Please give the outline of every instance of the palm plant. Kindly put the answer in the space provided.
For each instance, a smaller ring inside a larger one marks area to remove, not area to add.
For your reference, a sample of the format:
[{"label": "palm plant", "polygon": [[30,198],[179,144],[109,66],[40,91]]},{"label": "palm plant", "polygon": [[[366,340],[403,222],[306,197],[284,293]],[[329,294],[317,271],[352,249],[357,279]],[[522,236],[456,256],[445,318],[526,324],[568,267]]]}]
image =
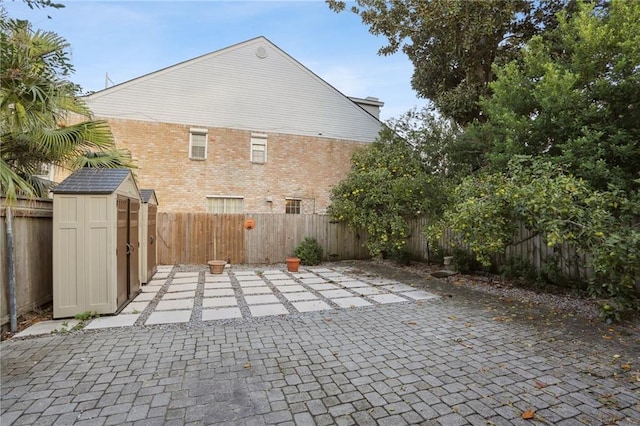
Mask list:
[{"label": "palm plant", "polygon": [[[41,197],[46,195],[50,183],[37,176],[44,163],[72,169],[83,166],[102,167],[132,166],[131,158],[126,152],[117,150],[108,124],[101,120],[94,120],[91,112],[78,96],[79,87],[67,79],[73,71],[68,54],[69,45],[63,38],[53,32],[43,31],[33,31],[28,21],[0,19],[0,31],[0,127],[0,193],[10,201],[15,200],[18,196]],[[62,124],[71,122],[76,124]]]}]

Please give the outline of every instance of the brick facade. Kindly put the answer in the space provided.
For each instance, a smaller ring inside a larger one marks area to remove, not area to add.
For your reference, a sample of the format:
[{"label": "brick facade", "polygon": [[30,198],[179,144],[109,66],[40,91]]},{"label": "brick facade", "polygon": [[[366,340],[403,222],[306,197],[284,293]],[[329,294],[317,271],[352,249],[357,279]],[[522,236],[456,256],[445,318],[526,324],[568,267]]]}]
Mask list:
[{"label": "brick facade", "polygon": [[[329,204],[330,188],[345,177],[350,168],[350,159],[355,150],[367,143],[327,138],[283,134],[257,129],[253,132],[226,128],[208,128],[196,125],[190,126],[175,124],[114,119],[108,119],[117,145],[130,151],[138,167],[135,173],[138,186],[155,190],[158,198],[160,211],[181,211],[206,212],[207,196],[244,196],[244,213],[285,213],[285,198],[301,199],[302,213],[324,213]],[[207,158],[203,161],[189,159],[189,141],[191,129],[207,129]],[[251,135],[256,133],[267,134],[267,161],[263,164],[255,164],[250,161]]]}]

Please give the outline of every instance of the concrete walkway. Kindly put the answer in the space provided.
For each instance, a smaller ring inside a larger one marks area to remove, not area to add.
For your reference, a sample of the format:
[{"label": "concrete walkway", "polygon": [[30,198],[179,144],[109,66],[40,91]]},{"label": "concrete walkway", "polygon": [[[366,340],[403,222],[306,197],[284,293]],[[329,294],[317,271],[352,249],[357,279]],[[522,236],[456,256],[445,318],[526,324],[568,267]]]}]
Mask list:
[{"label": "concrete walkway", "polygon": [[[154,287],[159,287],[147,305],[121,315],[138,315],[132,325],[75,331],[68,334],[9,340],[1,344],[2,357],[1,424],[174,425],[192,424],[249,425],[269,424],[328,425],[477,424],[640,425],[640,379],[634,375],[634,355],[613,353],[604,345],[579,339],[549,338],[550,334],[523,323],[496,321],[494,314],[445,298],[412,299],[420,290],[367,274],[354,281],[348,271],[320,269],[292,276],[282,271],[245,272],[233,271],[217,278],[199,271],[196,288],[172,286],[192,285],[193,276],[182,276],[174,269]],[[154,313],[189,311],[188,322],[167,322]],[[385,304],[374,294],[359,296],[356,289],[379,290],[379,295],[399,297],[403,300]],[[336,301],[352,297],[370,304],[363,307]],[[250,296],[275,296],[269,303],[251,303]],[[316,298],[292,300],[285,295],[309,293]],[[162,302],[193,300],[193,306],[168,304]],[[366,286],[352,287],[343,283],[365,280]],[[267,286],[272,293],[245,290]],[[320,301],[328,306],[316,311]],[[182,292],[184,297],[165,296]],[[313,287],[331,284],[336,288]],[[328,282],[307,282],[321,278]],[[297,302],[315,302],[304,306]]]}]

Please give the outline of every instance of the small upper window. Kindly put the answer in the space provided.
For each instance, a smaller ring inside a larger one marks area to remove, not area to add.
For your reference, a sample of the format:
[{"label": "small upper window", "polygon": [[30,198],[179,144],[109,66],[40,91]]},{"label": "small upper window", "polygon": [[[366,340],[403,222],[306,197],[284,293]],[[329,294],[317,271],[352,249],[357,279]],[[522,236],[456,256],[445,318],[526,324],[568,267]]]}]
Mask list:
[{"label": "small upper window", "polygon": [[54,181],[54,169],[52,164],[50,163],[41,163],[40,166],[34,175],[39,178],[50,181]]},{"label": "small upper window", "polygon": [[267,134],[251,134],[251,162],[261,164],[266,163],[267,159]]},{"label": "small upper window", "polygon": [[301,214],[301,200],[299,199],[285,199],[285,213],[288,214]]},{"label": "small upper window", "polygon": [[206,160],[207,148],[207,130],[193,129],[190,132],[190,145],[189,158],[193,160]]}]

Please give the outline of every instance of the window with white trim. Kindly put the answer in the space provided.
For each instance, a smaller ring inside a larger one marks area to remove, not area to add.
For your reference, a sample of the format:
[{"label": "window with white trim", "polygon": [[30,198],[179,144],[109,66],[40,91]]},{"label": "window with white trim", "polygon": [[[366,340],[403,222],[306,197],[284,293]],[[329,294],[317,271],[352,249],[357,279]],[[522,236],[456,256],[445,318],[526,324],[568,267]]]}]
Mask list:
[{"label": "window with white trim", "polygon": [[254,163],[263,164],[267,162],[267,134],[251,134],[251,162]]},{"label": "window with white trim", "polygon": [[301,204],[302,200],[300,199],[290,198],[286,198],[285,201],[285,213],[288,214],[301,214]]},{"label": "window with white trim", "polygon": [[34,175],[39,178],[50,181],[54,181],[54,166],[50,163],[41,163],[39,168]]},{"label": "window with white trim", "polygon": [[206,160],[207,152],[207,129],[190,129],[190,135],[189,158],[192,160]]},{"label": "window with white trim", "polygon": [[244,198],[240,196],[207,196],[207,204],[206,209],[207,213],[215,213],[219,214],[232,213],[244,213]]}]

